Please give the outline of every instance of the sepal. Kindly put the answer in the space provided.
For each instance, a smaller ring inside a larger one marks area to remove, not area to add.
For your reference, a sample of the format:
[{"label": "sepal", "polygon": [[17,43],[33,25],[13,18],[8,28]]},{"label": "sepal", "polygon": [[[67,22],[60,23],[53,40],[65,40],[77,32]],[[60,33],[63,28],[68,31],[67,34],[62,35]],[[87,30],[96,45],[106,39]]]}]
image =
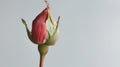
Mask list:
[{"label": "sepal", "polygon": [[49,37],[46,42],[45,44],[51,46],[55,44],[58,38],[59,34],[58,25],[59,25],[60,15],[58,18],[57,25],[54,31],[53,32],[52,37],[48,31]]},{"label": "sepal", "polygon": [[28,37],[30,40],[31,41],[36,44],[36,41],[35,43],[32,37],[32,34],[29,30],[25,20],[22,18],[21,20],[22,22],[25,26],[27,33]]}]

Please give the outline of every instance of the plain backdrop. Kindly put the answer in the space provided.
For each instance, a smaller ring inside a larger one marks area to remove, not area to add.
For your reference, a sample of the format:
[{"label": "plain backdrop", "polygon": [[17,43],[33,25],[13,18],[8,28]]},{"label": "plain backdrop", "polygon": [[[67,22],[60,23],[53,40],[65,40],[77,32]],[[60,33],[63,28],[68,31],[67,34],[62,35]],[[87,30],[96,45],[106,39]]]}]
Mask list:
[{"label": "plain backdrop", "polygon": [[[59,28],[60,28],[60,34],[59,39],[56,44],[56,45],[49,48],[49,51],[45,59],[45,62],[44,67],[120,67],[120,0],[48,0],[53,14],[53,17],[57,20],[57,16],[61,16]],[[24,25],[22,24],[20,19],[22,18],[26,19],[29,28],[31,31],[31,25],[34,18],[45,8],[45,4],[43,0],[0,0],[0,67],[39,67],[39,54],[37,49],[37,45],[34,44],[28,39]]]}]

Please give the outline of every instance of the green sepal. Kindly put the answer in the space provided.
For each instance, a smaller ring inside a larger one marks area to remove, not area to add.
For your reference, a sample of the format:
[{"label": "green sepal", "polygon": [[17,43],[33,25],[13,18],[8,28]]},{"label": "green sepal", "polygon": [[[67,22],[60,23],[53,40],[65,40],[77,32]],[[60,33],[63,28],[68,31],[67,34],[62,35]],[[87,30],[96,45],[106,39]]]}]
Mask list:
[{"label": "green sepal", "polygon": [[32,34],[29,30],[25,20],[22,18],[22,20],[21,18],[22,22],[25,26],[27,33],[28,37],[30,40],[32,42],[36,44],[38,43],[34,42],[33,37],[32,39]]},{"label": "green sepal", "polygon": [[[57,25],[54,31],[53,30],[53,35],[51,36],[48,30],[48,33],[49,37],[46,42],[45,44],[50,46],[55,44],[57,39],[58,39],[59,31],[58,33],[58,28],[60,16],[58,18]],[[52,23],[52,20],[51,21]]]}]

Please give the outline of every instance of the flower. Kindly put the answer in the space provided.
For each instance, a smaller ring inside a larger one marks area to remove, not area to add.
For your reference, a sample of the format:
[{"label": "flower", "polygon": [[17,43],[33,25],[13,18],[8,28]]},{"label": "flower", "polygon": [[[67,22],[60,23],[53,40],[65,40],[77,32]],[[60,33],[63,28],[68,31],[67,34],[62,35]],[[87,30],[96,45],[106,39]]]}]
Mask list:
[{"label": "flower", "polygon": [[22,21],[26,28],[27,32],[27,34],[30,40],[34,43],[40,45],[45,45],[43,44],[48,45],[54,45],[58,37],[58,32],[59,34],[58,29],[58,25],[59,21],[60,17],[59,15],[58,20],[56,23],[54,20],[52,16],[50,8],[48,3],[46,0],[46,3],[47,7],[34,19],[32,24],[32,28],[31,33],[28,28],[25,20],[23,18]]},{"label": "flower", "polygon": [[45,0],[45,2],[47,6],[33,21],[32,26],[32,28],[31,33],[28,28],[25,20],[23,19],[21,19],[23,23],[25,26],[27,33],[28,37],[33,43],[38,44],[38,50],[40,54],[40,63],[39,67],[43,67],[44,58],[48,51],[48,46],[53,45],[54,45],[58,37],[58,32],[59,34],[58,28],[59,20],[60,20],[60,16],[59,15],[58,20],[56,23],[54,20],[52,16],[48,2]]}]

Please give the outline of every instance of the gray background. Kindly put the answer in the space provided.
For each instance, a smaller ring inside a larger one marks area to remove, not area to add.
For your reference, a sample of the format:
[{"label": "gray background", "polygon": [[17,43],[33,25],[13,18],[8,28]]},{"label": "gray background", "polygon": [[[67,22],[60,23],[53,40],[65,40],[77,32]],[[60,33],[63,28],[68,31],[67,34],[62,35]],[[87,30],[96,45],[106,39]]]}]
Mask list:
[{"label": "gray background", "polygon": [[[49,48],[49,51],[46,57],[44,67],[120,67],[120,0],[49,0],[50,6],[55,19],[60,15],[61,17],[60,24],[59,29],[60,27],[60,34],[59,39],[56,44],[55,46]],[[45,5],[43,0],[0,0],[0,67],[38,67],[39,65],[39,54],[37,50],[37,45],[35,45],[28,40],[25,29],[22,23],[21,22],[20,18],[22,18],[26,19],[28,25],[30,30],[31,30],[31,25],[32,21],[35,17],[37,15],[45,8]]]}]

